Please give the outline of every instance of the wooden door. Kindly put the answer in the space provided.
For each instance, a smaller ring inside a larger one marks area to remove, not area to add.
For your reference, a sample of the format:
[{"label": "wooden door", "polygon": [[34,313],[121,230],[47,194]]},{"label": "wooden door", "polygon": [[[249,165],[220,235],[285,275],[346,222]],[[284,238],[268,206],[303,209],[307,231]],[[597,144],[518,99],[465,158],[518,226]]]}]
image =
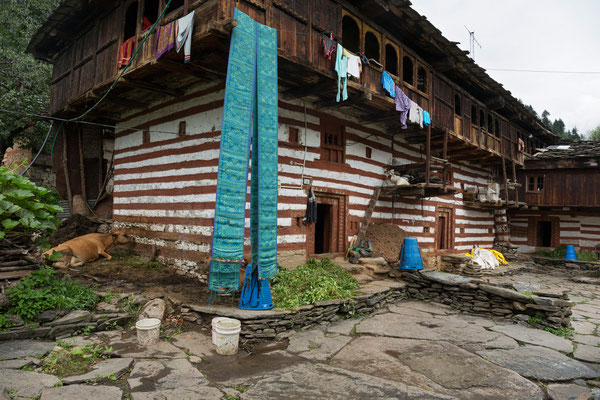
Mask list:
[{"label": "wooden door", "polygon": [[307,226],[307,237],[306,242],[308,255],[334,253],[342,253],[345,249],[345,196],[334,194],[315,192],[317,199],[317,222]]},{"label": "wooden door", "polygon": [[454,222],[452,210],[451,208],[439,207],[437,214],[436,243],[436,248],[442,250],[448,249],[452,249],[454,245]]}]

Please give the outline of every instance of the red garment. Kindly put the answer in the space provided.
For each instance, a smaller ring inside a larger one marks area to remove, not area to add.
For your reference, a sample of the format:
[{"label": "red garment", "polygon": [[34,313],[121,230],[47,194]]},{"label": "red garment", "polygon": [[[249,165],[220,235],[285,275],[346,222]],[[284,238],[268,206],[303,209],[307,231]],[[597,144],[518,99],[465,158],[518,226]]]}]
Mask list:
[{"label": "red garment", "polygon": [[133,49],[135,37],[131,37],[123,42],[121,46],[118,51],[118,68],[127,65],[131,59],[132,53],[133,53]]},{"label": "red garment", "polygon": [[152,24],[148,18],[149,17],[144,16],[143,18],[143,22],[142,31],[144,31],[152,26]]}]

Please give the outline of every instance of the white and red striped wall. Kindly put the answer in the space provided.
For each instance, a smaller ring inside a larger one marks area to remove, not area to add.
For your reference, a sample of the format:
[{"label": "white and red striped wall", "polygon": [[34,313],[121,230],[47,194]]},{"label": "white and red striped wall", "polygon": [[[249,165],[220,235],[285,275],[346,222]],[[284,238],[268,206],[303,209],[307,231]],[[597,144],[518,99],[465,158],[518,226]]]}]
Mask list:
[{"label": "white and red striped wall", "polygon": [[551,247],[562,245],[574,245],[577,249],[593,251],[600,247],[600,217],[597,212],[574,211],[568,208],[558,211],[554,210],[517,210],[509,212],[510,242],[520,247],[517,249],[522,252],[533,252],[543,247],[537,237],[541,234],[538,230],[538,222],[543,221],[552,222],[552,240]]},{"label": "white and red striped wall", "polygon": [[[158,247],[162,257],[189,273],[205,278],[206,271],[197,267],[205,261],[210,250],[216,190],[224,85],[220,83],[191,89],[184,97],[158,104],[143,112],[131,113],[121,120],[115,134],[114,218],[116,225],[126,230],[142,248]],[[375,124],[362,125],[353,118],[338,112],[323,113],[308,107],[305,115],[302,102],[279,102],[279,180],[278,251],[283,257],[288,254],[305,257],[307,230],[299,221],[305,215],[307,186],[301,187],[303,176],[311,178],[314,191],[335,193],[345,198],[346,215],[341,236],[348,239],[355,234],[375,187],[384,181],[384,169],[394,157],[410,162],[423,161],[424,155],[421,148],[407,144],[400,133],[394,138],[393,149],[391,136],[384,133],[385,129]],[[396,224],[416,237],[423,251],[435,251],[437,213],[440,208],[450,209],[454,219],[454,248],[448,252],[463,252],[475,245],[491,248],[494,238],[494,216],[492,211],[470,208],[462,204],[462,193],[453,196],[423,199],[400,197],[392,204],[392,198],[382,198],[376,204],[372,220]],[[346,139],[345,163],[332,163],[321,160],[320,151],[321,120],[329,115],[344,120]],[[463,188],[470,185],[488,187],[488,170],[474,164],[452,164],[453,185]],[[299,129],[299,143],[289,143],[289,127]],[[181,120],[186,122],[186,134],[182,137],[177,134]],[[249,239],[249,208],[247,203],[247,235]],[[143,130],[127,129],[132,126],[142,126]],[[366,157],[367,147],[371,148],[371,158]]]}]

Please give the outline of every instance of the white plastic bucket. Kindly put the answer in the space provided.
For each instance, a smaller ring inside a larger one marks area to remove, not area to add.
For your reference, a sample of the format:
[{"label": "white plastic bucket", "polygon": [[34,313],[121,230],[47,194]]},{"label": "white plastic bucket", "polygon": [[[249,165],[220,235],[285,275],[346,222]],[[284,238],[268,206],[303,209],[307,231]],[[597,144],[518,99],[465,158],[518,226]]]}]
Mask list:
[{"label": "white plastic bucket", "polygon": [[217,322],[223,320],[228,319],[230,318],[224,317],[216,317],[211,320],[212,334],[212,341],[213,345],[216,345],[216,326]]},{"label": "white plastic bucket", "polygon": [[161,320],[154,318],[144,318],[146,319],[139,320],[136,324],[137,335],[138,343],[143,346],[146,346],[158,343],[160,334],[160,330]]},{"label": "white plastic bucket", "polygon": [[235,319],[226,318],[216,322],[215,327],[216,335],[215,342],[217,353],[223,355],[233,355],[238,352],[239,340],[239,334],[241,330],[241,324],[239,320]]}]

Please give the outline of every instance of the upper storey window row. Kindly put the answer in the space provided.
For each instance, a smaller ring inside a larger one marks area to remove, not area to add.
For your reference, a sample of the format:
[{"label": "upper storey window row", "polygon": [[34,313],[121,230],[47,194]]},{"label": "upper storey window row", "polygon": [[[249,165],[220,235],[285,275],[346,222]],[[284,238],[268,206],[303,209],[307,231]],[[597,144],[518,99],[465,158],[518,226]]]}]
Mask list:
[{"label": "upper storey window row", "polygon": [[402,79],[404,84],[415,90],[419,91],[427,95],[430,91],[429,82],[429,70],[414,57],[403,50],[390,40],[376,31],[367,24],[345,11],[342,20],[342,45],[347,49],[355,53],[364,52],[365,56],[370,60],[375,61],[374,65],[382,67],[389,73]]},{"label": "upper storey window row", "polygon": [[[157,20],[161,12],[165,6],[168,0],[144,0],[142,1],[132,1],[126,5],[123,26],[123,41],[135,36],[138,33],[142,33],[152,26]],[[184,6],[185,0],[172,0],[165,12],[166,16],[178,11]]]}]

